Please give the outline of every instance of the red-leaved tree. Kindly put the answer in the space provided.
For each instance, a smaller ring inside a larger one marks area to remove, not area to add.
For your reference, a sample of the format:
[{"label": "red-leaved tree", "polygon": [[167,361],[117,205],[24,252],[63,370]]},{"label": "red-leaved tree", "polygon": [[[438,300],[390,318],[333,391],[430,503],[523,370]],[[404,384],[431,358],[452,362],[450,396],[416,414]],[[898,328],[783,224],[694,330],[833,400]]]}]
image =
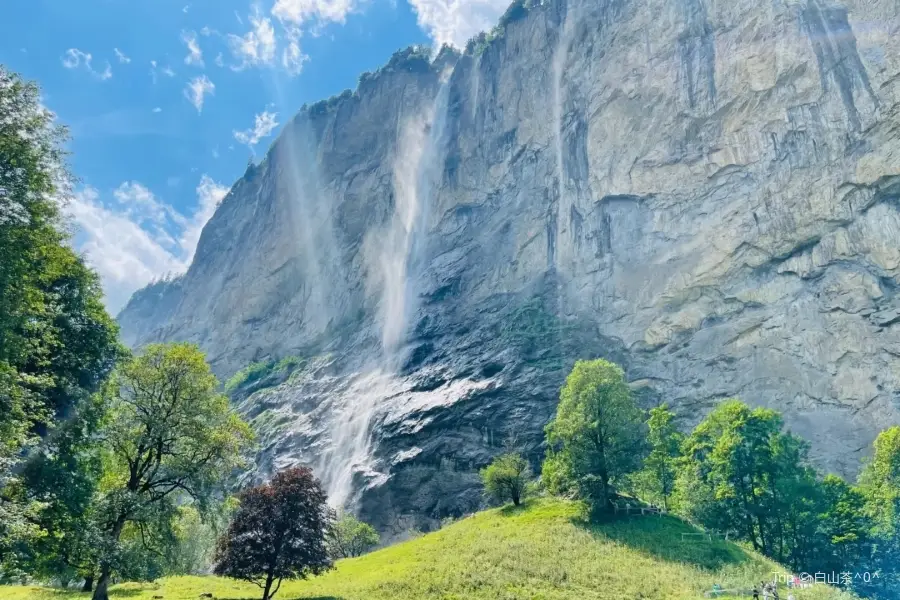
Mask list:
[{"label": "red-leaved tree", "polygon": [[283,579],[304,579],[310,575],[317,575],[333,567],[326,548],[326,533],[332,519],[332,513],[327,504],[327,496],[309,468],[297,467],[278,472],[270,483],[244,490],[239,496],[240,504],[227,531],[219,540],[216,551],[214,572],[218,575],[249,581],[263,588],[263,600],[269,600],[277,593]]}]

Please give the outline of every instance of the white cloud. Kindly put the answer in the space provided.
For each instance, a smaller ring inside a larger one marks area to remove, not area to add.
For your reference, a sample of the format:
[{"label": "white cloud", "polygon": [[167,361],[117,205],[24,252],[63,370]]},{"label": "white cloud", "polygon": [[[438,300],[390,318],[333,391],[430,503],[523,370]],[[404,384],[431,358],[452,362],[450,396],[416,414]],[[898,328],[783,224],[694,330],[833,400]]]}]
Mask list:
[{"label": "white cloud", "polygon": [[129,219],[143,228],[153,233],[155,239],[169,248],[175,247],[175,240],[168,234],[169,229],[183,227],[185,222],[184,217],[167,204],[159,201],[149,189],[137,182],[124,182],[112,193],[118,205],[118,211]]},{"label": "white cloud", "polygon": [[252,65],[272,64],[275,55],[276,47],[275,33],[270,19],[261,15],[256,10],[255,14],[249,16],[252,29],[243,36],[228,34],[228,42],[233,55],[241,62],[234,69],[239,70]]},{"label": "white cloud", "polygon": [[347,15],[356,8],[356,0],[276,0],[271,13],[281,21],[298,25],[302,24],[310,20],[317,20],[321,22],[336,22],[343,23]]},{"label": "white cloud", "polygon": [[126,55],[121,51],[117,48],[114,48],[114,52],[120,63],[127,64],[131,62],[131,58]]},{"label": "white cloud", "polygon": [[192,217],[183,228],[179,243],[184,255],[186,264],[190,264],[193,259],[203,228],[214,213],[219,204],[229,192],[229,188],[219,184],[206,175],[203,175],[196,190],[198,199],[198,204]]},{"label": "white cloud", "polygon": [[224,58],[222,52],[218,53],[215,59],[215,64],[220,67],[224,67]]},{"label": "white cloud", "polygon": [[299,74],[302,70],[304,63],[310,58],[302,52],[299,41],[300,35],[300,29],[297,27],[290,27],[286,36],[287,45],[282,52],[282,65],[289,74],[293,76]]},{"label": "white cloud", "polygon": [[162,108],[160,107],[154,107],[152,110],[153,113],[160,113],[162,112]]},{"label": "white cloud", "polygon": [[186,264],[161,245],[152,235],[126,216],[105,207],[99,199],[99,192],[89,187],[76,194],[67,207],[79,230],[76,241],[80,250],[85,253],[88,261],[100,274],[106,294],[106,304],[112,312],[117,312],[127,301],[132,292],[165,273],[184,271]]},{"label": "white cloud", "polygon": [[70,69],[84,68],[94,76],[103,81],[112,77],[111,65],[107,62],[105,67],[102,71],[98,71],[93,68],[92,63],[93,58],[91,54],[87,53],[75,48],[69,48],[61,59],[64,67]]},{"label": "white cloud", "polygon": [[188,54],[184,60],[185,64],[198,66],[200,67],[204,66],[204,63],[201,50],[198,43],[196,33],[193,31],[182,32],[182,40],[186,45],[188,49]]},{"label": "white cloud", "polygon": [[158,77],[158,72],[169,77],[175,77],[175,72],[168,66],[159,68],[157,61],[153,60],[150,61],[151,67],[151,76],[154,84],[157,83]]},{"label": "white cloud", "polygon": [[469,39],[481,32],[491,29],[509,6],[509,0],[408,0],[418,15],[418,23],[438,45],[447,44],[463,48]]},{"label": "white cloud", "polygon": [[261,139],[269,136],[278,125],[276,120],[277,114],[266,111],[256,115],[253,127],[244,131],[233,131],[234,138],[239,142],[248,146],[252,149]]},{"label": "white cloud", "polygon": [[146,284],[167,274],[184,272],[191,263],[203,228],[229,190],[203,174],[196,190],[198,203],[189,217],[177,212],[170,206],[159,201],[147,188],[136,182],[125,182],[112,193],[116,202],[104,203],[96,189],[88,186],[75,195],[66,207],[77,228],[75,243],[102,278],[107,305],[112,312],[120,310],[133,292]]},{"label": "white cloud", "polygon": [[184,94],[194,106],[197,110],[199,115],[202,111],[205,94],[214,95],[215,85],[210,81],[206,75],[202,75],[191,80],[184,90]]}]

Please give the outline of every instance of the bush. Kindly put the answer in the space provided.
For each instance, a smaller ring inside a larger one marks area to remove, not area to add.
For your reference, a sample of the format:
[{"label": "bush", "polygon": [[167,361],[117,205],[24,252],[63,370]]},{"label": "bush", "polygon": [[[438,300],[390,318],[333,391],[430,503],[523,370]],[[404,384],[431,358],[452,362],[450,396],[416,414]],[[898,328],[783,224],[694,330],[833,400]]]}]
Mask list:
[{"label": "bush", "polygon": [[349,514],[345,514],[332,524],[328,534],[328,542],[329,554],[333,559],[348,558],[362,555],[377,546],[380,541],[379,533],[370,525],[357,519]]},{"label": "bush", "polygon": [[486,493],[496,501],[501,503],[511,500],[515,506],[520,505],[521,501],[525,496],[527,487],[530,477],[530,468],[527,460],[517,453],[507,453],[497,457],[490,465],[480,472]]}]

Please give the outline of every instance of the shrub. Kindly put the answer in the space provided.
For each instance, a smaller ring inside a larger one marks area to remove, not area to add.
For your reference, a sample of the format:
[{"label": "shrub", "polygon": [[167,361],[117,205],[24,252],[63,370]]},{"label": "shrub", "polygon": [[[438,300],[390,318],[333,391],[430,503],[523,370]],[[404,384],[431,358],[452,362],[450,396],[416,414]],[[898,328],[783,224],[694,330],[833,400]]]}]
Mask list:
[{"label": "shrub", "polygon": [[380,541],[379,533],[370,525],[357,519],[349,514],[345,514],[333,523],[328,532],[328,546],[330,556],[334,559],[359,556],[376,547]]},{"label": "shrub", "polygon": [[525,495],[527,485],[530,478],[530,469],[527,460],[517,453],[507,453],[497,457],[490,465],[480,472],[486,493],[498,502],[512,501],[516,507],[520,504]]}]

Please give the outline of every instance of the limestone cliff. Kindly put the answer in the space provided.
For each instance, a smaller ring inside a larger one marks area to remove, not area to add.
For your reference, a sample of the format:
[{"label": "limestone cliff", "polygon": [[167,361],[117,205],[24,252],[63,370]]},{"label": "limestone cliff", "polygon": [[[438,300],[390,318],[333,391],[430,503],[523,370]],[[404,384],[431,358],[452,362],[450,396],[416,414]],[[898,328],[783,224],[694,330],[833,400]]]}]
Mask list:
[{"label": "limestone cliff", "polygon": [[287,126],[262,162],[236,183],[204,230],[194,262],[183,277],[138,291],[119,318],[128,343],[182,339],[200,343],[224,377],[253,361],[300,355],[306,362],[273,372],[236,396],[244,411],[268,424],[259,462],[263,470],[300,460],[316,466],[336,501],[353,502],[381,527],[401,529],[410,518],[433,518],[469,510],[480,501],[476,472],[512,432],[538,461],[542,427],[552,414],[564,375],[576,357],[607,356],[622,363],[644,402],[669,401],[689,426],[721,399],[732,396],[782,410],[789,427],[812,442],[814,459],[825,469],[852,474],[878,429],[900,421],[900,12],[896,0],[731,0],[549,0],[513,4],[495,33],[475,41],[464,54],[403,52],[377,73],[363,76],[356,91],[304,109]]}]

